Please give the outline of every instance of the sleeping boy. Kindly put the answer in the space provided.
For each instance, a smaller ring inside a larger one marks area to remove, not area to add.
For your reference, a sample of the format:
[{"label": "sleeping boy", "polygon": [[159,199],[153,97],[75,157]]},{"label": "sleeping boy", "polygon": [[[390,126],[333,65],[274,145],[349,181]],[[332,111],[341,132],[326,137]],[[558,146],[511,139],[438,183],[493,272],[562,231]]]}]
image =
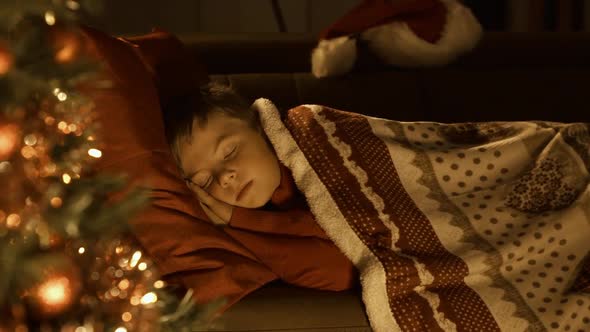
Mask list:
[{"label": "sleeping boy", "polygon": [[[179,97],[164,107],[164,120],[167,140],[184,181],[195,194],[201,206],[211,222],[221,227],[224,231],[254,252],[260,251],[259,256],[272,257],[270,265],[279,266],[286,264],[301,265],[301,273],[296,277],[286,281],[303,286],[323,289],[340,290],[352,287],[356,280],[354,266],[339,250],[316,222],[303,196],[296,188],[290,170],[280,163],[259,122],[258,113],[240,96],[227,86],[210,83],[201,87],[198,94]],[[331,264],[319,267],[330,271],[313,271],[314,277],[305,274],[318,268],[307,260],[316,258]],[[262,248],[254,235],[284,240],[264,242],[274,247]],[[283,254],[271,255],[282,250]],[[281,277],[281,271],[273,271]]]}]

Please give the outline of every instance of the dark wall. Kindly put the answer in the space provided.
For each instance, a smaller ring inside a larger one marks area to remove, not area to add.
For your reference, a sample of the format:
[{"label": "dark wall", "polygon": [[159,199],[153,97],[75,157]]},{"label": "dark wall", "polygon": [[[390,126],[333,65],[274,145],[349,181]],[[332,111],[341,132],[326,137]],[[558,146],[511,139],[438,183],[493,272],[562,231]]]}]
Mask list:
[{"label": "dark wall", "polygon": [[[175,33],[188,34],[196,32],[215,33],[278,33],[279,28],[270,0],[103,0],[104,10],[101,15],[93,20],[92,24],[112,34],[136,34],[148,32],[154,25]],[[463,0],[464,4],[471,8],[486,30],[537,31],[544,30],[573,31],[590,30],[590,0]],[[317,33],[341,16],[362,0],[277,0],[285,20],[286,31],[292,33]]]},{"label": "dark wall", "polygon": [[[113,34],[135,34],[149,31],[154,25],[176,33],[204,32],[209,33],[267,33],[280,32],[272,7],[271,0],[119,0],[104,0],[103,14],[93,20],[93,25]],[[287,32],[296,33],[317,33],[357,4],[359,0],[278,0],[285,23]]]}]

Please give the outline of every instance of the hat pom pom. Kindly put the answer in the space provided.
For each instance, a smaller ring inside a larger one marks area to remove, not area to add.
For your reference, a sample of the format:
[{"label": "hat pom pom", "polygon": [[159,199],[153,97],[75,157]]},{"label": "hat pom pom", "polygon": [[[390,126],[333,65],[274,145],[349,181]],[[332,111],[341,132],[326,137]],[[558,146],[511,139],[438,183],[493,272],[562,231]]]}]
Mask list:
[{"label": "hat pom pom", "polygon": [[335,38],[321,40],[316,48],[312,52],[311,58],[312,72],[314,76],[320,78],[330,76],[342,75],[350,71],[354,64],[357,56],[356,39],[346,36]]}]

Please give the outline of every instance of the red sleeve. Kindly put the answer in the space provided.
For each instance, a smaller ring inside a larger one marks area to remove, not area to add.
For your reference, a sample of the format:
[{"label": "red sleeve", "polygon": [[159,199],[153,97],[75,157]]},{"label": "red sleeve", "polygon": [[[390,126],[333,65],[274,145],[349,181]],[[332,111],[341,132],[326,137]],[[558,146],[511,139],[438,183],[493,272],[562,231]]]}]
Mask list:
[{"label": "red sleeve", "polygon": [[315,237],[328,240],[330,239],[323,230],[316,222],[311,212],[308,210],[297,208],[281,211],[272,211],[235,207],[229,223],[230,226],[235,228],[265,233],[306,237]]}]

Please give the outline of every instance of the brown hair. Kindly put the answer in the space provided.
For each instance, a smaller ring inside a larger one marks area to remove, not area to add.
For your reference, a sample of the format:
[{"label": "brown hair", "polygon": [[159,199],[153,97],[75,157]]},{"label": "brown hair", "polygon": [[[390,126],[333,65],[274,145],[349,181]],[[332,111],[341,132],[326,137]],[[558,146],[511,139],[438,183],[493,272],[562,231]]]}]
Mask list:
[{"label": "brown hair", "polygon": [[192,134],[193,123],[196,122],[201,127],[205,126],[210,115],[217,112],[246,121],[252,128],[259,129],[258,114],[251,108],[249,103],[229,86],[214,82],[210,82],[200,87],[198,93],[188,94],[176,97],[162,107],[166,138],[175,159],[178,164],[180,162],[179,155],[179,144],[184,139],[189,139]]}]

